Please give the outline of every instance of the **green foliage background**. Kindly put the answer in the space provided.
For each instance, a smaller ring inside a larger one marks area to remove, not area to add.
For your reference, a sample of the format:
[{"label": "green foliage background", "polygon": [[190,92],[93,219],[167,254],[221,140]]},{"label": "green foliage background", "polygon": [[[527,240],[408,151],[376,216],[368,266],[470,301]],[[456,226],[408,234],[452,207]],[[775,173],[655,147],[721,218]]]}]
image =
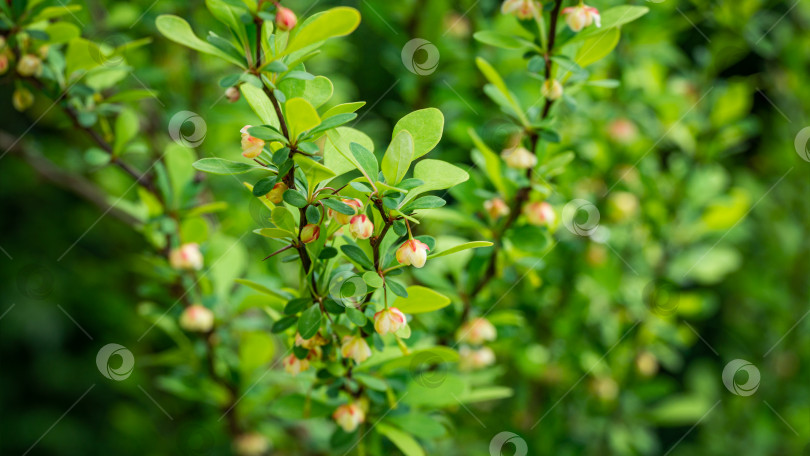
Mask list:
[{"label": "green foliage background", "polygon": [[[559,149],[576,153],[549,200],[559,209],[575,197],[595,202],[601,213],[602,243],[558,230],[555,248],[525,276],[508,276],[477,296],[477,303],[498,304],[488,317],[499,324],[496,367],[480,372],[482,382],[514,388],[514,397],[456,407],[446,424],[448,432],[427,447],[428,454],[486,454],[490,439],[500,431],[513,431],[526,440],[530,454],[797,454],[806,450],[810,421],[807,413],[808,301],[809,164],[795,152],[794,137],[810,123],[807,115],[810,2],[669,0],[658,3],[637,1],[651,12],[623,29],[617,51],[591,68],[597,75],[621,81],[616,89],[588,88],[573,96],[577,106],[566,105]],[[230,445],[215,407],[181,397],[185,394],[160,377],[162,360],[148,356],[173,344],[156,331],[135,348],[136,368],[129,382],[105,382],[93,364],[99,347],[111,341],[131,346],[151,324],[138,304],[166,292],[143,285],[142,238],[113,217],[101,217],[98,208],[42,179],[14,152],[0,160],[0,198],[3,210],[0,267],[0,313],[10,309],[0,321],[0,448],[3,454],[23,454],[91,384],[97,386],[40,441],[30,454],[227,454]],[[288,2],[298,12],[346,3],[360,9],[364,19],[356,33],[331,43],[309,69],[334,80],[336,102],[367,100],[360,124],[381,145],[397,120],[409,111],[433,105],[445,113],[445,134],[433,157],[471,166],[469,128],[475,128],[487,144],[499,151],[510,133],[481,89],[485,81],[473,62],[480,54],[496,66],[526,107],[540,98],[538,81],[523,77],[521,53],[485,46],[471,38],[473,30],[511,31],[514,21],[499,14],[499,1]],[[141,102],[142,117],[150,120],[136,141],[146,145],[163,136],[171,114],[184,109],[202,114],[209,128],[199,154],[238,157],[238,129],[254,120],[244,101],[228,105],[216,83],[223,75],[222,64],[174,45],[156,32],[154,21],[160,13],[180,14],[198,30],[219,28],[204,8],[191,2],[139,0],[130,2],[90,1],[73,19],[90,39],[154,37],[152,43],[126,56],[135,73],[118,83],[123,87],[156,89],[159,98]],[[82,158],[90,143],[77,132],[65,131],[66,119],[48,113],[51,102],[41,97],[24,116],[11,109],[11,85],[1,85],[3,132],[16,139],[41,117],[25,141],[69,171],[84,172],[115,195],[130,185],[117,168],[95,169]],[[323,427],[303,425],[283,428],[275,415],[296,413],[280,404],[256,404],[268,415],[261,428],[281,454],[328,454],[328,433]],[[218,218],[223,233],[236,238],[256,227],[238,180],[208,179],[213,194],[230,205]],[[756,394],[746,397],[732,395],[721,383],[722,367],[737,357],[754,363],[763,378]],[[435,43],[442,55],[436,73],[417,77],[402,65],[400,50],[414,36]],[[273,251],[263,239],[245,236],[232,266],[255,278],[269,267],[257,260]],[[450,192],[461,215],[482,212],[481,175]],[[665,318],[651,312],[644,292],[669,283],[678,309]],[[609,124],[617,118],[627,118],[638,128],[638,136],[627,142],[611,137]],[[640,355],[661,365],[655,375],[643,375],[638,365]],[[436,220],[430,231],[455,235],[461,228]],[[441,278],[416,275],[420,280],[441,288]],[[601,10],[622,2],[593,0]],[[150,395],[172,416],[171,420],[150,400]],[[66,311],[88,332],[86,336],[66,315]]]}]

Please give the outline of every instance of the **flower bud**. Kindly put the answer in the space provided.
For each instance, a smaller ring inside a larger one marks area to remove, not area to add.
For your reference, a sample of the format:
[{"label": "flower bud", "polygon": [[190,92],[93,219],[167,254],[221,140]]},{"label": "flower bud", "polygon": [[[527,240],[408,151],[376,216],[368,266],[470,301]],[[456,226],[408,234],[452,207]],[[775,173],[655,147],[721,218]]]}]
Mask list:
[{"label": "flower bud", "polygon": [[239,456],[260,456],[266,454],[270,447],[268,439],[258,432],[251,432],[238,435],[234,441],[233,445],[235,453]]},{"label": "flower bud", "polygon": [[42,66],[42,62],[40,58],[33,54],[27,54],[22,56],[17,65],[17,71],[21,76],[26,77],[37,75],[41,72]]},{"label": "flower bud", "polygon": [[636,358],[636,366],[637,370],[642,376],[647,377],[651,377],[655,375],[658,371],[659,367],[658,361],[655,355],[648,351],[642,351]]},{"label": "flower bud", "polygon": [[354,216],[360,213],[363,207],[363,203],[358,199],[353,199],[341,198],[341,202],[353,208],[355,212],[354,214],[350,215],[343,214],[328,208],[328,215],[338,223],[342,225],[348,224]]},{"label": "flower bud", "polygon": [[501,6],[501,10],[502,14],[512,14],[522,20],[530,19],[541,9],[539,4],[534,0],[505,0]]},{"label": "flower bud", "polygon": [[608,126],[607,132],[610,138],[620,144],[629,144],[635,141],[638,136],[638,129],[633,122],[625,118],[620,118],[611,122]]},{"label": "flower bud", "polygon": [[295,345],[308,349],[312,350],[324,345],[325,345],[329,342],[321,336],[320,333],[316,333],[314,336],[309,339],[303,339],[300,333],[296,333],[295,340]]},{"label": "flower bud", "polygon": [[398,309],[394,307],[391,307],[375,313],[374,318],[374,325],[375,329],[380,335],[384,335],[390,332],[394,333],[407,325],[405,315]]},{"label": "flower bud", "polygon": [[487,341],[495,341],[497,334],[495,327],[485,318],[474,318],[463,325],[457,330],[456,337],[459,342],[467,342],[475,345],[479,345]]},{"label": "flower bud", "polygon": [[372,235],[374,227],[373,224],[365,214],[355,215],[355,216],[351,218],[350,223],[349,231],[355,238],[362,239],[368,239]]},{"label": "flower bud", "polygon": [[460,358],[459,363],[459,368],[464,371],[468,371],[482,368],[490,365],[495,362],[495,356],[493,351],[488,347],[483,347],[476,349],[472,349],[466,346],[462,346],[459,350],[459,354]]},{"label": "flower bud", "polygon": [[370,357],[372,353],[368,344],[361,336],[344,336],[342,342],[341,353],[344,358],[351,358],[358,364],[364,361]]},{"label": "flower bud", "polygon": [[484,202],[484,207],[490,218],[494,220],[507,215],[510,213],[510,207],[506,204],[502,198],[497,197],[491,199]]},{"label": "flower bud", "polygon": [[417,268],[421,268],[425,265],[429,248],[425,243],[415,239],[407,240],[396,250],[396,258],[399,263],[405,265],[411,265]]},{"label": "flower bud", "polygon": [[335,410],[332,416],[335,421],[345,432],[349,433],[355,431],[359,425],[361,423],[365,421],[365,413],[360,406],[354,403],[342,405]]},{"label": "flower bud", "polygon": [[5,54],[0,54],[0,75],[1,75],[5,74],[8,70],[9,66],[9,60],[7,55]]},{"label": "flower bud", "polygon": [[278,205],[283,202],[283,194],[288,188],[286,184],[282,182],[277,182],[273,187],[269,193],[264,197],[274,204]]},{"label": "flower bud", "polygon": [[199,245],[196,243],[186,243],[177,248],[171,250],[169,256],[170,265],[175,269],[182,270],[201,270],[203,266],[203,257],[199,249]]},{"label": "flower bud", "polygon": [[507,165],[508,166],[515,169],[526,169],[533,168],[537,163],[537,157],[524,147],[517,146],[513,148],[503,150],[501,154]]},{"label": "flower bud", "polygon": [[37,52],[40,58],[42,59],[46,59],[48,55],[50,49],[50,45],[43,45],[41,46],[40,46]]},{"label": "flower bud", "polygon": [[556,220],[556,214],[553,209],[553,208],[549,203],[544,201],[545,202],[532,202],[527,204],[524,208],[523,212],[530,224],[537,226],[552,226]]},{"label": "flower bud", "polygon": [[316,241],[319,237],[320,231],[320,227],[316,224],[306,224],[302,229],[300,235],[301,242],[307,244]]},{"label": "flower bud", "polygon": [[297,22],[297,17],[293,11],[285,7],[279,6],[276,15],[276,19],[275,21],[277,28],[283,31],[286,31],[290,30],[296,26]]},{"label": "flower bud", "polygon": [[21,112],[29,108],[33,104],[34,100],[34,95],[28,90],[24,88],[17,88],[12,95],[12,99],[13,105],[16,110]]},{"label": "flower bud", "polygon": [[560,82],[555,79],[551,79],[544,81],[541,90],[541,95],[549,100],[554,101],[560,98],[563,94],[563,88]]},{"label": "flower bud", "polygon": [[212,311],[202,305],[197,304],[186,307],[180,317],[180,327],[186,331],[193,332],[198,332],[205,333],[211,331],[214,325],[214,315]]},{"label": "flower bud", "polygon": [[298,375],[299,373],[307,370],[310,366],[309,357],[302,360],[297,358],[294,354],[290,354],[284,361],[285,371],[290,374],[294,376]]},{"label": "flower bud", "polygon": [[251,125],[245,125],[240,131],[242,135],[241,142],[241,146],[243,150],[242,154],[245,158],[252,159],[260,155],[265,145],[265,141],[252,136],[248,133],[248,129],[252,127]]},{"label": "flower bud", "polygon": [[590,25],[595,23],[597,27],[601,27],[601,18],[598,9],[582,4],[575,7],[568,7],[563,9],[562,12],[566,17],[566,22],[572,31],[577,32]]},{"label": "flower bud", "polygon": [[240,90],[235,87],[228,87],[225,92],[225,96],[228,100],[229,102],[233,103],[239,100],[240,98]]}]

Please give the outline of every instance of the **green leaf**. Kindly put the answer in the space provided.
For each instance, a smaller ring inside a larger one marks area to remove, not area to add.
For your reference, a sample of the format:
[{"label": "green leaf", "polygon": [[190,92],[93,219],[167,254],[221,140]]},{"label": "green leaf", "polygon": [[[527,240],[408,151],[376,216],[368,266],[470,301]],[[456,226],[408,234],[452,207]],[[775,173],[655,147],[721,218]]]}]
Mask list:
[{"label": "green leaf", "polygon": [[370,183],[376,182],[379,171],[379,166],[376,158],[373,153],[361,145],[354,142],[350,144],[350,149],[353,156],[359,166],[360,171],[364,172]]},{"label": "green leaf", "polygon": [[320,117],[314,107],[304,98],[298,97],[287,100],[285,105],[287,125],[289,130],[289,134],[291,138],[297,138],[300,134],[317,126],[321,123]]},{"label": "green leaf", "polygon": [[326,207],[344,215],[355,215],[356,213],[354,208],[340,201],[333,199],[324,199],[320,200]]},{"label": "green leaf", "polygon": [[578,51],[574,60],[580,67],[584,68],[602,59],[611,53],[615,48],[620,40],[620,28],[611,28],[604,33],[588,39],[583,42],[581,47]]},{"label": "green leaf", "polygon": [[312,299],[308,298],[298,298],[289,301],[285,306],[283,312],[287,315],[293,315],[297,313],[302,311],[307,308],[312,304]]},{"label": "green leaf", "polygon": [[494,31],[480,31],[473,35],[474,39],[482,43],[505,49],[521,49],[527,47],[532,47],[531,43],[525,41],[514,36]]},{"label": "green leaf", "polygon": [[459,167],[443,161],[430,159],[424,159],[417,163],[414,168],[414,178],[422,180],[424,184],[420,185],[409,191],[402,201],[399,206],[401,208],[418,195],[425,192],[450,188],[469,179],[469,174]]},{"label": "green leaf", "polygon": [[276,239],[291,238],[295,238],[296,236],[293,232],[279,228],[262,228],[252,231],[256,234],[266,237]]},{"label": "green leaf", "polygon": [[280,228],[290,231],[294,231],[296,226],[294,218],[291,212],[287,208],[282,206],[278,206],[272,210],[271,215],[271,220],[273,224]]},{"label": "green leaf", "polygon": [[348,35],[356,29],[360,22],[360,13],[356,9],[348,7],[336,7],[321,13],[314,15],[302,25],[297,28],[295,34],[290,40],[287,46],[278,56],[284,56],[308,46],[331,38]]},{"label": "green leaf", "polygon": [[288,294],[275,291],[263,285],[253,281],[245,279],[237,278],[235,282],[246,286],[262,293],[279,299],[286,302],[290,297]]},{"label": "green leaf", "polygon": [[280,125],[277,115],[271,101],[262,89],[256,87],[250,84],[241,84],[240,87],[242,94],[258,117],[261,119],[262,123],[278,128]]},{"label": "green leaf", "polygon": [[380,288],[384,285],[384,280],[377,272],[373,271],[369,271],[364,273],[362,277],[366,284],[373,288]]},{"label": "green leaf", "polygon": [[407,288],[408,298],[399,297],[394,301],[393,306],[399,308],[403,313],[412,314],[430,312],[443,308],[450,304],[450,298],[439,293],[429,288],[416,285]]},{"label": "green leaf", "polygon": [[277,176],[269,176],[261,179],[253,186],[252,193],[255,196],[260,197],[265,195],[270,192],[275,185],[277,180]]},{"label": "green leaf", "polygon": [[295,163],[298,164],[306,177],[309,188],[309,194],[311,194],[319,183],[327,179],[334,177],[335,173],[331,170],[323,165],[305,156],[299,154],[295,154],[294,159]]},{"label": "green leaf", "polygon": [[350,321],[359,327],[363,327],[366,324],[367,318],[363,312],[356,308],[347,306],[345,312]]},{"label": "green leaf", "polygon": [[324,146],[324,164],[338,175],[341,175],[358,167],[354,158],[349,149],[349,144],[353,142],[357,143],[373,153],[374,149],[374,144],[370,137],[361,131],[348,127],[339,127],[335,129],[327,131],[327,140]]},{"label": "green leaf", "polygon": [[204,158],[194,162],[193,167],[197,170],[208,173],[222,175],[227,175],[242,174],[257,169],[264,169],[262,166],[254,163],[246,162],[237,162],[219,158]]},{"label": "green leaf", "polygon": [[468,133],[477,149],[480,153],[483,159],[483,163],[477,163],[479,168],[483,169],[494,186],[502,196],[508,195],[507,189],[502,175],[501,166],[502,161],[498,155],[488,147],[472,128],[468,128]]},{"label": "green leaf", "polygon": [[635,20],[646,14],[650,10],[646,7],[640,6],[623,5],[611,8],[601,13],[601,28],[590,27],[576,34],[572,39],[565,43],[565,45],[585,40],[607,33],[611,28],[618,27]]},{"label": "green leaf", "polygon": [[382,172],[387,182],[392,185],[395,185],[403,179],[410,167],[414,152],[414,142],[412,136],[408,130],[403,130],[395,135],[384,155],[381,165]]},{"label": "green leaf", "polygon": [[469,403],[487,401],[502,399],[511,397],[514,395],[514,391],[510,388],[501,386],[490,386],[492,387],[479,388],[471,391],[467,391],[466,394],[463,394],[458,397],[459,402],[464,403]]},{"label": "green leaf", "polygon": [[432,209],[442,207],[446,205],[446,201],[442,198],[437,196],[432,195],[428,195],[419,198],[413,201],[405,206],[401,208],[401,212],[408,213],[416,210],[425,209]]},{"label": "green leaf", "polygon": [[305,85],[303,96],[306,99],[316,108],[321,106],[331,98],[334,90],[332,82],[327,78],[323,76],[316,76],[315,78],[307,81]]},{"label": "green leaf", "polygon": [[[448,347],[440,346],[430,348],[415,350],[406,356],[402,356],[392,359],[385,360],[381,364],[379,372],[384,375],[398,369],[403,368],[407,369],[412,368],[414,361],[418,361],[420,366],[425,367],[450,362],[459,362],[459,355],[457,351]],[[361,366],[365,369],[374,365],[369,359],[369,363]]]},{"label": "green leaf", "polygon": [[283,200],[289,204],[296,207],[301,208],[305,207],[308,203],[306,197],[296,190],[292,189],[287,189],[283,195]]},{"label": "green leaf", "polygon": [[139,126],[139,121],[137,116],[133,110],[129,109],[123,109],[116,118],[115,127],[115,141],[113,147],[113,153],[118,156],[123,150],[127,143],[133,139],[137,134]]},{"label": "green leaf", "polygon": [[352,245],[344,245],[340,247],[342,252],[350,259],[352,260],[362,267],[366,269],[370,270],[374,268],[372,262],[363,250],[356,246]]},{"label": "green leaf", "polygon": [[515,114],[524,126],[528,126],[529,122],[527,117],[499,74],[492,65],[482,58],[476,58],[476,63],[479,69],[490,83],[494,86],[505,99]]},{"label": "green leaf", "polygon": [[345,103],[334,106],[325,112],[322,116],[323,120],[324,119],[340,114],[349,113],[353,113],[359,109],[367,103],[363,102],[351,102],[349,103]]},{"label": "green leaf", "polygon": [[412,160],[419,158],[431,151],[439,142],[442,136],[444,124],[444,118],[442,112],[435,108],[426,108],[409,113],[398,121],[393,130],[392,138],[395,138],[402,130],[406,130],[411,134],[414,144],[414,150]]},{"label": "green leaf", "polygon": [[342,114],[338,114],[328,118],[323,119],[323,121],[316,127],[311,130],[310,131],[308,136],[313,136],[325,131],[331,129],[335,128],[349,122],[358,116],[354,113],[346,113]]},{"label": "green leaf", "polygon": [[277,141],[282,143],[286,145],[288,143],[287,139],[279,131],[274,128],[266,126],[254,126],[248,129],[248,133],[252,136],[267,141]]},{"label": "green leaf", "polygon": [[299,319],[298,317],[294,316],[288,316],[280,319],[275,322],[274,323],[271,328],[271,332],[275,333],[279,333],[287,329],[295,324]]},{"label": "green leaf", "polygon": [[378,423],[376,427],[377,431],[393,442],[402,452],[406,456],[425,456],[425,452],[417,441],[409,434],[392,426],[387,425],[384,423]]},{"label": "green leaf", "polygon": [[236,59],[215,46],[200,39],[196,36],[188,23],[183,19],[177,16],[171,15],[161,15],[156,20],[156,25],[159,31],[169,39],[177,43],[207,54],[216,56],[242,68],[246,68],[245,62]]},{"label": "green leaf", "polygon": [[302,313],[298,322],[298,331],[303,339],[310,339],[317,333],[320,326],[321,318],[321,312],[319,306],[316,304],[310,307]]},{"label": "green leaf", "polygon": [[251,331],[241,334],[239,341],[239,354],[240,368],[245,374],[250,373],[259,367],[269,363],[274,353],[274,344],[273,339],[268,333],[257,331]]},{"label": "green leaf", "polygon": [[229,28],[239,40],[243,48],[248,47],[248,41],[246,28],[240,17],[243,15],[249,14],[248,10],[244,6],[238,7],[239,3],[229,2],[222,0],[205,0],[206,6],[213,16]]},{"label": "green leaf", "polygon": [[388,389],[388,385],[385,380],[366,374],[359,373],[353,376],[353,378],[362,384],[373,390],[378,391],[385,391]]}]

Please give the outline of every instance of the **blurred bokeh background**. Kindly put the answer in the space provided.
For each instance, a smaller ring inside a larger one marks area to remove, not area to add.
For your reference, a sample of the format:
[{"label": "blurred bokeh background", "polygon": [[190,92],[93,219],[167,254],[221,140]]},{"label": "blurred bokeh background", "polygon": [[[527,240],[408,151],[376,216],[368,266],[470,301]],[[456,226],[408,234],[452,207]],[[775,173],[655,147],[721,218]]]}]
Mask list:
[{"label": "blurred bokeh background", "polygon": [[[758,454],[805,454],[810,433],[808,370],[810,313],[810,153],[807,148],[810,62],[810,1],[742,0],[730,1],[636,0],[651,11],[623,29],[616,53],[592,67],[595,74],[620,81],[618,88],[589,87],[573,95],[576,104],[564,105],[561,149],[574,151],[575,159],[558,178],[550,202],[560,209],[573,198],[594,202],[601,216],[597,235],[580,238],[560,229],[556,246],[529,278],[507,277],[483,297],[499,304],[489,317],[502,328],[494,348],[501,363],[481,373],[491,383],[514,388],[514,397],[457,408],[446,425],[449,431],[427,450],[429,454],[486,454],[491,437],[504,430],[526,439],[530,454]],[[139,315],[137,304],[160,294],[144,284],[138,257],[146,242],[121,221],[48,178],[48,166],[14,152],[0,160],[0,316],[0,454],[226,455],[230,449],[217,409],[184,396],[183,388],[162,378],[162,361],[149,356],[170,342],[156,331],[140,339],[152,323]],[[485,81],[473,63],[478,54],[493,62],[527,107],[540,99],[538,81],[526,78],[520,53],[487,47],[471,38],[474,30],[514,28],[514,18],[502,16],[495,0],[284,1],[299,14],[341,4],[356,6],[364,16],[359,29],[347,38],[331,42],[308,70],[329,76],[335,84],[335,102],[366,100],[359,124],[382,145],[396,120],[413,109],[434,106],[446,116],[445,136],[433,156],[472,166],[468,128],[474,128],[492,148],[503,148],[511,131],[481,89]],[[127,55],[135,73],[119,83],[122,87],[155,89],[158,96],[141,102],[148,123],[139,142],[167,142],[166,124],[173,113],[187,109],[205,117],[208,135],[198,150],[202,156],[238,156],[239,127],[254,120],[244,101],[229,105],[216,82],[225,74],[222,65],[169,42],[158,34],[153,21],[161,13],[184,16],[196,29],[218,28],[202,5],[175,0],[87,1],[73,19],[87,36],[98,41],[152,37],[154,42]],[[11,109],[11,85],[0,85],[4,152],[23,133],[25,147],[37,150],[65,170],[88,171],[86,138],[64,131],[65,119],[48,112],[48,99],[24,116]],[[237,238],[255,226],[238,180],[223,178],[208,182],[217,198],[231,204],[218,218],[223,233]],[[112,341],[131,348],[138,362],[130,382],[109,382],[99,374],[94,360],[100,347]],[[297,438],[307,442],[273,454],[328,454],[324,436],[276,426],[276,415],[286,410],[267,406],[263,432],[280,440]],[[441,53],[436,72],[417,76],[402,63],[402,46],[414,37],[431,41]],[[475,178],[450,193],[459,214],[481,212],[484,199]],[[754,369],[761,377],[754,395],[734,394],[723,382],[724,367],[737,358],[755,366],[733,377],[732,386],[747,384]],[[239,246],[246,275],[261,276],[267,266],[258,261],[270,247],[248,236]],[[112,167],[86,174],[103,187],[123,193],[128,185]],[[466,228],[437,222],[430,229],[451,235]],[[600,9],[626,2],[591,0]]]}]

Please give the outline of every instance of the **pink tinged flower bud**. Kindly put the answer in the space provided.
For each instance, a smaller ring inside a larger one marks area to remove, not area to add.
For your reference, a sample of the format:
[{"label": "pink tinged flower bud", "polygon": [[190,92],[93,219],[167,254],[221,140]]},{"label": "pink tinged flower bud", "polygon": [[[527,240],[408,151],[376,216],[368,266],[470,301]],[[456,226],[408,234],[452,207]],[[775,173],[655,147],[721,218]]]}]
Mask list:
[{"label": "pink tinged flower bud", "polygon": [[622,144],[629,144],[635,141],[638,136],[638,130],[635,124],[627,119],[621,118],[615,120],[608,125],[608,134],[612,140]]},{"label": "pink tinged flower bud", "polygon": [[203,257],[199,249],[199,245],[196,243],[186,243],[177,248],[171,250],[169,257],[170,264],[174,269],[183,270],[201,270],[203,266]]},{"label": "pink tinged flower bud", "polygon": [[281,182],[275,184],[271,190],[265,197],[267,199],[274,204],[278,205],[283,202],[283,196],[284,192],[288,189],[287,185]]},{"label": "pink tinged flower bud", "polygon": [[25,54],[19,61],[17,65],[17,71],[21,76],[26,77],[37,75],[40,73],[42,66],[42,62],[40,58],[33,54]]},{"label": "pink tinged flower bud", "polygon": [[566,17],[566,22],[571,30],[575,32],[581,31],[582,29],[595,23],[597,27],[601,27],[601,18],[598,9],[583,4],[579,6],[565,8],[561,11]]},{"label": "pink tinged flower bud", "polygon": [[301,372],[305,371],[310,368],[310,364],[308,358],[302,360],[297,358],[294,354],[292,354],[286,358],[285,357],[284,363],[285,371],[290,374],[294,376],[298,375]]},{"label": "pink tinged flower bud", "polygon": [[526,169],[533,168],[537,163],[537,157],[526,148],[518,146],[518,147],[503,150],[501,156],[509,167],[516,169]]},{"label": "pink tinged flower bud", "polygon": [[33,104],[34,100],[34,95],[28,90],[24,88],[18,88],[13,92],[12,99],[13,105],[16,110],[21,112],[29,108]]},{"label": "pink tinged flower bud", "polygon": [[373,224],[365,214],[356,215],[351,218],[350,225],[349,229],[351,234],[356,238],[361,239],[368,239],[372,235],[374,227]]},{"label": "pink tinged flower bud", "polygon": [[391,307],[375,313],[374,320],[374,325],[375,329],[380,335],[384,335],[390,332],[393,333],[397,332],[407,324],[405,316],[400,310],[394,307]]},{"label": "pink tinged flower bud", "polygon": [[1,75],[5,74],[8,70],[9,66],[9,61],[8,56],[4,54],[0,54],[0,75]]},{"label": "pink tinged flower bud", "polygon": [[363,207],[363,203],[357,199],[351,199],[341,198],[341,202],[349,206],[355,210],[354,214],[350,215],[343,214],[338,212],[331,209],[328,210],[328,215],[338,223],[344,225],[350,223],[352,218],[356,215],[360,213]]},{"label": "pink tinged flower bud", "polygon": [[342,342],[341,353],[344,358],[351,358],[358,364],[364,361],[370,357],[372,353],[368,344],[361,336],[344,336]]},{"label": "pink tinged flower bud", "polygon": [[460,342],[468,342],[472,344],[479,345],[488,341],[495,341],[497,334],[497,332],[494,326],[487,320],[483,318],[476,318],[467,322],[458,329],[457,334],[457,340]]},{"label": "pink tinged flower bud", "polygon": [[239,456],[260,456],[266,454],[270,448],[270,445],[268,439],[258,432],[252,432],[248,433],[240,434],[234,441],[233,445],[235,453]]},{"label": "pink tinged flower bud", "polygon": [[489,216],[494,220],[507,215],[510,213],[510,209],[508,205],[504,201],[504,200],[498,197],[488,200],[484,202],[484,207]]},{"label": "pink tinged flower bud", "polygon": [[542,96],[550,100],[554,101],[562,97],[563,93],[563,87],[560,82],[555,79],[545,80],[542,86],[541,91]]},{"label": "pink tinged flower bud", "polygon": [[488,347],[483,347],[476,349],[472,349],[466,346],[462,346],[459,350],[459,354],[460,358],[459,363],[460,370],[468,371],[482,368],[491,365],[495,362],[495,356],[493,351]]},{"label": "pink tinged flower bud", "polygon": [[396,258],[399,263],[405,265],[411,265],[417,268],[421,268],[425,265],[429,248],[425,243],[415,239],[407,240],[396,250]]},{"label": "pink tinged flower bud", "polygon": [[556,220],[556,214],[550,204],[546,202],[533,202],[526,205],[523,212],[530,224],[537,226],[552,226]]},{"label": "pink tinged flower bud", "polygon": [[212,311],[201,305],[196,304],[185,308],[180,318],[180,325],[182,329],[191,332],[198,332],[205,333],[211,331],[214,325],[214,315]]},{"label": "pink tinged flower bud", "polygon": [[352,432],[356,430],[360,423],[365,422],[365,413],[359,405],[352,403],[339,406],[332,415],[336,423],[346,432]]},{"label": "pink tinged flower bud", "polygon": [[523,20],[532,18],[536,12],[540,11],[540,5],[535,0],[506,0],[502,3],[501,10],[502,14],[512,14]]},{"label": "pink tinged flower bud", "polygon": [[225,92],[225,96],[228,100],[229,102],[233,103],[239,100],[240,98],[240,90],[235,87],[229,87]]},{"label": "pink tinged flower bud", "polygon": [[276,15],[276,25],[280,30],[285,31],[291,30],[297,23],[297,18],[294,12],[287,8],[279,6]]},{"label": "pink tinged flower bud", "polygon": [[316,224],[306,224],[302,229],[300,235],[301,242],[307,244],[316,241],[319,237],[320,231],[320,227]]},{"label": "pink tinged flower bud", "polygon": [[245,125],[240,131],[242,135],[241,142],[241,146],[243,150],[242,154],[245,158],[252,159],[260,155],[265,145],[265,141],[252,136],[248,133],[248,129],[252,127],[251,125]]}]

